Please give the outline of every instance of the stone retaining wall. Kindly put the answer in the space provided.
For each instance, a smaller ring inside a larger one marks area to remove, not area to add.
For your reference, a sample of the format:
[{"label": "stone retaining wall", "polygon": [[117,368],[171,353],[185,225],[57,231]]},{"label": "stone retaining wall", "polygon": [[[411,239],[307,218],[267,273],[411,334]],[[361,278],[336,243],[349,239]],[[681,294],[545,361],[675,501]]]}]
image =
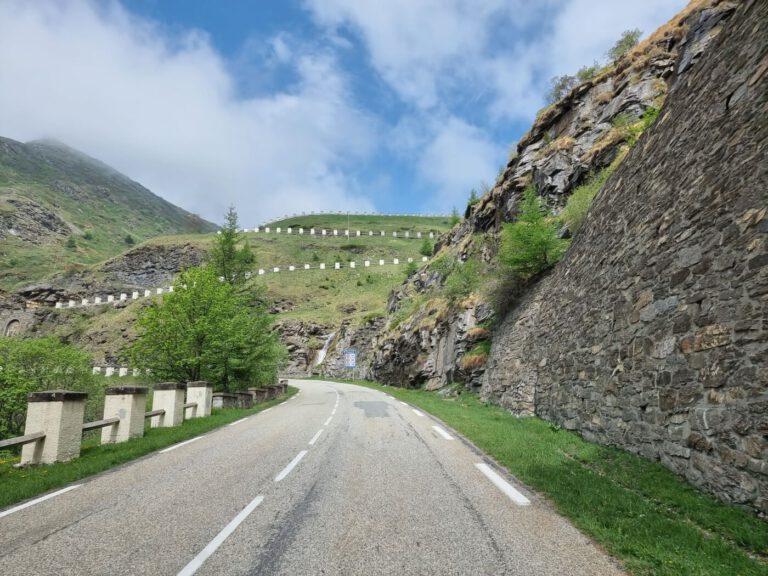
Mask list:
[{"label": "stone retaining wall", "polygon": [[768,2],[744,1],[684,81],[674,86],[656,124],[648,130],[599,194],[580,233],[563,260],[508,317],[494,344],[482,392],[484,397],[522,414],[533,413],[581,433],[588,440],[617,445],[660,462],[723,499],[768,512],[768,185],[768,122]]}]

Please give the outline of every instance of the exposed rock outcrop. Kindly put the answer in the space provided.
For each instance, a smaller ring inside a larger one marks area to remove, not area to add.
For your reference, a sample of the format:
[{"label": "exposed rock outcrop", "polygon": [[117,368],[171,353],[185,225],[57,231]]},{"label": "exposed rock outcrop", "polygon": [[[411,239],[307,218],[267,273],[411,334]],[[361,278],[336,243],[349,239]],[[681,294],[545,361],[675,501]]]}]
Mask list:
[{"label": "exposed rock outcrop", "polygon": [[[518,199],[527,185],[533,182],[555,212],[562,208],[568,195],[587,175],[611,164],[630,136],[622,125],[637,119],[647,110],[661,106],[671,85],[684,84],[736,8],[736,3],[713,0],[695,0],[682,12],[639,45],[613,67],[576,87],[564,99],[541,111],[533,127],[518,143],[516,153],[489,193],[472,206],[464,220],[436,243],[436,250],[448,247],[464,261],[475,248],[473,234],[482,233],[495,237],[503,224],[514,219]],[[466,326],[469,317],[488,319],[488,304],[476,299],[485,309],[470,311],[461,306],[451,312],[427,335],[415,330],[424,312],[417,310],[414,318],[401,322],[397,329],[380,334],[377,341],[377,354],[372,366],[372,376],[394,385],[413,385],[426,381],[433,387],[456,381],[458,374],[472,385],[483,371],[482,365],[473,369],[475,376],[467,378],[462,373],[463,355],[468,349],[465,330],[454,328]],[[396,302],[389,312],[399,309],[399,303],[429,290],[443,279],[433,277],[426,283],[422,274],[413,277],[395,295]],[[487,261],[494,257],[494,242],[480,249],[480,257]]]},{"label": "exposed rock outcrop", "polygon": [[[719,15],[733,13],[723,33],[706,41],[695,26],[691,49],[711,43],[694,67],[687,56],[677,63],[687,73],[674,84],[658,121],[646,132],[596,198],[585,223],[562,262],[533,289],[505,321],[494,343],[481,395],[520,414],[536,414],[601,443],[617,445],[660,462],[723,499],[768,512],[768,214],[768,121],[768,3],[748,0],[735,8],[721,3]],[[715,11],[699,15],[697,23],[711,32]]]}]

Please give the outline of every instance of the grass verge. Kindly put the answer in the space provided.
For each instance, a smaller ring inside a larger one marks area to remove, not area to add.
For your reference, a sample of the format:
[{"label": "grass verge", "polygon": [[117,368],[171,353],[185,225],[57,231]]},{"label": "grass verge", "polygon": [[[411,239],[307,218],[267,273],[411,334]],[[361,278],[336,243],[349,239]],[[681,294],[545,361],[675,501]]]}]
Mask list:
[{"label": "grass verge", "polygon": [[590,443],[573,433],[536,418],[518,418],[495,406],[483,404],[474,394],[463,394],[450,400],[429,392],[388,387],[365,381],[350,382],[387,392],[438,417],[496,460],[523,482],[548,498],[559,512],[620,560],[632,575],[768,575],[768,524],[749,512],[724,504],[694,488],[658,463],[646,460],[622,450]]},{"label": "grass verge", "polygon": [[99,445],[100,436],[96,435],[83,442],[80,457],[70,462],[24,468],[13,468],[20,458],[14,456],[0,460],[0,509],[10,505],[109,469],[138,458],[160,449],[205,433],[237,420],[257,413],[281,402],[297,392],[297,388],[289,387],[287,394],[249,409],[231,409],[213,410],[211,417],[185,420],[181,426],[170,428],[150,428],[148,422],[143,437],[118,444]]}]

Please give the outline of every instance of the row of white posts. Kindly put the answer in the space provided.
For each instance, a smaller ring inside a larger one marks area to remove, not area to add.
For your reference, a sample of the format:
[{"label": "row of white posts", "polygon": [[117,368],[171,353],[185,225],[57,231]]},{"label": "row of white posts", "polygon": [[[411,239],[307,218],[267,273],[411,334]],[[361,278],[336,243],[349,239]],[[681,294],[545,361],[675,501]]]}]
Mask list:
[{"label": "row of white posts", "polygon": [[[117,298],[111,294],[104,299],[98,295],[91,300],[84,298],[79,302],[72,300],[66,302],[56,302],[55,309],[85,307],[124,302],[129,299],[127,293],[121,293]],[[330,269],[324,262],[314,266],[307,264],[300,266],[275,267],[268,269],[258,269],[257,274],[263,275],[269,272],[276,273],[285,270],[289,271],[317,269],[322,270]],[[143,297],[149,297],[173,292],[174,288],[170,286],[165,288],[147,289],[143,291]],[[389,264],[398,265],[405,262],[411,263],[415,260],[410,257],[405,260],[393,258],[391,262],[383,259],[378,259],[378,265],[383,266]],[[346,263],[335,262],[332,269],[339,270],[346,268],[351,269],[357,268],[357,263],[353,261]],[[142,297],[140,291],[133,291],[130,300],[136,300]],[[370,267],[375,263],[369,259],[362,262],[364,268]],[[421,256],[422,264],[430,259],[426,256]],[[251,273],[247,272],[246,277],[251,278]]]},{"label": "row of white posts", "polygon": [[[56,302],[55,308],[59,309],[66,308],[85,307],[106,304],[113,304],[129,300],[127,293],[120,293],[118,297],[109,294],[104,300],[101,296],[94,297],[92,301],[87,298],[83,298],[79,303],[75,300],[69,300],[68,303],[62,302]],[[162,287],[152,290],[146,288],[143,292],[143,297],[149,297],[156,295],[173,292],[173,286],[162,288]],[[142,297],[141,291],[133,291],[130,300],[136,300]]]},{"label": "row of white posts", "polygon": [[[135,377],[140,375],[142,371],[138,368],[130,369],[127,367],[117,367],[107,366],[105,367],[95,366],[91,369],[93,374],[103,374],[108,377],[113,376],[124,377],[131,374]],[[149,369],[145,373],[150,374]]]},{"label": "row of white posts", "polygon": [[[297,229],[297,235],[304,235],[306,231],[310,236],[336,237],[340,236],[347,237],[353,236],[358,237],[364,236],[375,237],[384,237],[388,235],[386,231],[374,231],[370,230],[366,232],[359,230],[354,231],[354,235],[351,230],[325,229],[319,229],[311,228],[307,231],[301,227]],[[289,235],[293,234],[294,229],[290,227],[286,228],[277,227],[273,229],[269,226],[264,226],[251,229],[244,228],[240,231],[243,233],[274,233],[279,234],[284,233]],[[392,231],[391,236],[395,238],[416,239],[421,239],[426,237],[435,238],[435,232],[419,232],[412,233],[409,231],[402,232]],[[216,233],[220,234],[221,230]]]},{"label": "row of white posts", "polygon": [[288,384],[283,381],[279,385],[232,394],[212,394],[212,384],[204,381],[183,383],[160,383],[153,386],[152,411],[145,412],[149,388],[140,386],[125,386],[108,388],[105,392],[104,414],[102,420],[85,423],[84,418],[88,393],[59,390],[29,393],[24,436],[0,441],[0,449],[22,445],[21,465],[44,464],[67,461],[79,457],[83,432],[101,428],[101,443],[119,443],[144,435],[145,419],[151,418],[150,427],[177,427],[186,419],[210,416],[214,396],[220,396],[218,404],[222,404],[227,397],[247,396],[248,403],[237,404],[244,407],[286,392]]},{"label": "row of white posts", "polygon": [[[306,270],[315,269],[324,270],[328,269],[325,263],[320,263],[314,268],[309,264],[304,264],[303,268],[291,265],[286,268],[274,267],[270,269],[258,269],[258,275],[263,275],[269,272],[278,273],[285,270],[292,271],[303,269]],[[354,261],[345,263],[335,262],[333,268],[335,270],[343,269],[345,266],[349,269],[356,269],[358,264]],[[362,263],[365,268],[371,267],[374,262],[366,260]],[[380,258],[377,265],[382,266],[389,264],[391,263]],[[391,262],[394,266],[401,264],[401,260],[395,257]],[[422,262],[427,262],[429,257],[423,256],[421,259]],[[407,263],[411,263],[415,260],[412,258],[407,258]],[[245,277],[250,277],[248,272]]]}]

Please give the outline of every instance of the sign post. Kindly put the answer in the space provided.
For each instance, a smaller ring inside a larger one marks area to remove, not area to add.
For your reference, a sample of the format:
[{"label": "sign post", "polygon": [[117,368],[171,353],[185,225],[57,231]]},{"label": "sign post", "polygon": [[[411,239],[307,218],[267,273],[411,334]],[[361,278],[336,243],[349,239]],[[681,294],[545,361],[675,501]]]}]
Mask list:
[{"label": "sign post", "polygon": [[352,371],[352,376],[354,379],[354,370],[356,367],[356,357],[357,353],[356,349],[352,348],[348,348],[343,350],[344,363],[344,367]]}]

